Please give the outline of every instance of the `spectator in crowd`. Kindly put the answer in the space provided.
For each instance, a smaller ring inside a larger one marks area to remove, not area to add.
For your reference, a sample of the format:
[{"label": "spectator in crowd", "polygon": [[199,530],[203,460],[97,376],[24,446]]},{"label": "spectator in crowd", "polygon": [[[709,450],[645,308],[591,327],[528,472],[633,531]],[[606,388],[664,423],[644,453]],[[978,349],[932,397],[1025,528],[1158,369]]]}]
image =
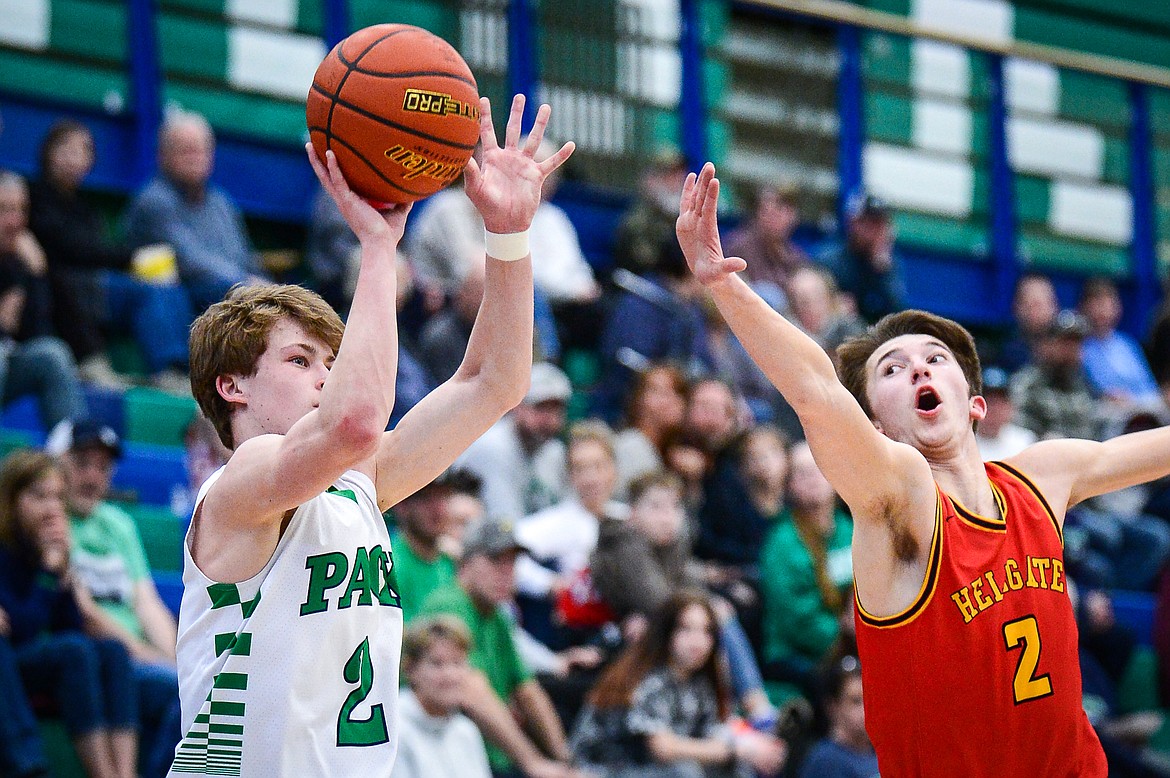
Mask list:
[{"label": "spectator in crowd", "polygon": [[[630,488],[630,515],[625,521],[607,520],[602,523],[596,548],[590,560],[590,567],[597,590],[619,618],[635,631],[680,589],[702,585],[701,572],[691,555],[684,527],[681,482],[671,473],[653,473],[638,479]],[[775,712],[767,698],[757,661],[742,626],[730,604],[721,599],[717,601],[720,634],[731,672],[732,689],[751,721],[762,724],[774,720]]]},{"label": "spectator in crowd", "polygon": [[642,636],[618,658],[600,679],[573,734],[574,753],[584,763],[607,778],[672,778],[774,776],[784,767],[787,750],[782,740],[750,729],[737,728],[730,722],[731,708],[730,691],[719,661],[720,632],[714,607],[709,597],[700,591],[682,590],[660,605]]},{"label": "spectator in crowd", "polygon": [[752,508],[772,526],[782,517],[785,507],[785,497],[787,482],[790,476],[790,464],[787,439],[781,430],[771,425],[760,425],[746,432],[740,444],[740,469]]},{"label": "spectator in crowd", "polygon": [[[484,224],[478,212],[472,205],[460,183],[444,189],[427,199],[408,236],[407,251],[422,282],[437,287],[450,297],[462,318],[469,322],[474,320],[482,294]],[[534,290],[534,336],[537,358],[558,361],[561,351],[556,326],[548,299],[537,281]],[[532,245],[536,245],[536,220],[529,231]],[[446,380],[432,367],[436,381]],[[534,265],[534,279],[540,272],[535,265],[542,260],[536,259]]]},{"label": "spectator in crowd", "polygon": [[705,498],[704,485],[713,465],[713,458],[708,449],[708,443],[699,433],[687,427],[680,427],[668,431],[664,437],[661,449],[665,470],[678,476],[682,485],[684,506],[687,519],[687,537],[693,539],[699,536],[698,515]]},{"label": "spectator in crowd", "polygon": [[28,228],[28,192],[24,180],[12,173],[0,170],[0,404],[6,405],[23,395],[36,395],[44,428],[50,429],[62,420],[83,416],[86,408],[75,361],[67,345],[50,334],[49,290],[46,279],[47,264],[44,252]]},{"label": "spectator in crowd", "polygon": [[805,265],[798,268],[792,273],[786,286],[788,303],[795,323],[832,356],[841,343],[864,330],[866,325],[851,308],[847,301],[842,300],[836,282],[831,273],[819,266]]},{"label": "spectator in crowd", "polygon": [[[534,283],[547,299],[557,320],[559,337],[563,348],[595,348],[598,334],[596,324],[602,312],[598,303],[601,290],[583,253],[576,230],[565,211],[552,202],[561,182],[561,173],[559,169],[546,178],[542,189],[541,204],[536,213],[531,229]],[[556,151],[556,147],[545,138],[537,152],[537,160],[543,160]]]},{"label": "spectator in crowd", "polygon": [[166,774],[181,736],[176,659],[177,622],[160,597],[152,578],[142,542],[133,519],[121,509],[106,501],[114,469],[121,454],[121,442],[113,429],[89,419],[63,422],[53,431],[46,445],[46,452],[58,458],[66,486],[66,503],[70,524],[72,569],[77,581],[97,606],[84,614],[94,635],[119,641],[129,655],[138,691],[145,773],[160,778]]},{"label": "spectator in crowd", "polygon": [[11,776],[15,778],[49,778],[49,764],[35,715],[21,679],[16,656],[11,643],[7,613],[0,607],[0,775]]},{"label": "spectator in crowd", "polygon": [[816,743],[806,757],[799,773],[800,778],[879,778],[877,758],[865,728],[865,721],[862,680],[859,662],[855,656],[846,655],[833,669],[829,676],[825,703],[830,723],[829,736]]},{"label": "spectator in crowd", "polygon": [[1089,331],[1083,343],[1083,357],[1086,377],[1095,394],[1119,406],[1156,403],[1162,401],[1159,389],[1139,344],[1131,337],[1117,329],[1123,313],[1120,295],[1114,281],[1104,277],[1094,277],[1085,282],[1081,295],[1080,311],[1088,322]]},{"label": "spectator in crowd", "polygon": [[851,197],[847,205],[847,228],[844,242],[832,242],[818,255],[818,261],[831,271],[841,291],[851,296],[861,317],[870,322],[875,322],[883,316],[904,309],[906,296],[905,283],[901,276],[900,262],[894,248],[894,235],[889,207],[873,194],[858,193]]},{"label": "spectator in crowd", "polygon": [[394,506],[393,513],[398,525],[391,536],[394,553],[394,570],[405,623],[415,620],[422,605],[433,591],[453,584],[456,579],[456,559],[443,549],[443,539],[447,533],[449,517],[448,503],[457,488],[478,491],[479,479],[465,471],[449,469],[434,480]]},{"label": "spectator in crowd", "polygon": [[[398,364],[395,383],[395,402],[390,419],[390,427],[396,427],[398,422],[436,386],[435,380],[423,362],[420,350],[412,334],[400,326],[398,339],[399,343]],[[400,253],[395,266],[397,277],[396,296],[395,301],[400,322],[404,317],[403,313],[414,297],[417,280],[414,274],[412,263],[408,257]]]},{"label": "spectator in crowd", "polygon": [[1102,418],[1085,376],[1082,352],[1083,341],[1088,332],[1088,326],[1083,316],[1070,310],[1060,312],[1036,343],[1035,362],[1013,376],[1011,391],[1018,423],[1042,438],[1067,438],[1098,439],[1101,429]]},{"label": "spectator in crowd", "polygon": [[462,361],[483,297],[485,274],[485,260],[482,251],[478,257],[468,259],[461,267],[462,274],[452,294],[449,305],[429,319],[423,326],[420,333],[418,355],[423,366],[433,380],[442,382],[453,376]]},{"label": "spectator in crowd", "polygon": [[808,444],[802,441],[791,448],[788,490],[789,506],[771,531],[761,554],[761,567],[769,572],[761,578],[763,606],[763,658],[766,678],[795,685],[806,696],[815,700],[815,676],[831,654],[839,635],[840,618],[851,595],[852,573],[852,521],[840,507],[836,493],[815,462]]},{"label": "spectator in crowd", "polygon": [[745,605],[743,583],[754,588],[758,577],[759,554],[771,517],[761,515],[753,504],[741,465],[742,448],[739,444],[740,414],[737,398],[731,387],[721,381],[707,379],[697,383],[692,391],[685,422],[686,426],[708,445],[714,463],[703,484],[704,499],[698,513],[698,534],[695,544],[695,555],[706,562],[708,581],[720,587],[734,587],[740,594],[732,597],[738,606]]},{"label": "spectator in crowd", "polygon": [[167,117],[159,132],[159,174],[131,202],[125,215],[126,237],[133,247],[164,243],[174,247],[180,277],[196,313],[220,300],[235,284],[264,282],[260,262],[250,243],[240,211],[223,190],[210,182],[214,162],[215,140],[210,124],[199,114],[180,113]]},{"label": "spectator in crowd", "polygon": [[1016,283],[1012,303],[1013,327],[1004,343],[988,362],[1002,366],[1009,374],[1013,374],[1033,362],[1038,341],[1045,336],[1060,310],[1054,286],[1048,277],[1037,272],[1029,272],[1020,276]]},{"label": "spectator in crowd", "polygon": [[1009,376],[1004,369],[996,366],[988,366],[983,369],[983,396],[986,402],[987,410],[976,431],[976,441],[983,458],[988,461],[1000,461],[1015,455],[1038,440],[1036,433],[1019,425],[1014,422],[1015,406],[1011,393]]},{"label": "spectator in crowd", "polygon": [[[567,766],[570,756],[563,728],[548,697],[519,655],[514,623],[501,607],[513,598],[515,557],[524,550],[516,540],[512,523],[487,519],[468,529],[455,583],[432,592],[424,602],[420,615],[452,614],[464,623],[471,633],[470,665],[479,672],[466,683],[464,701],[468,713],[481,728],[497,734],[487,752],[494,773],[507,773],[517,767],[524,773],[550,770],[549,759]],[[533,743],[518,727],[504,706],[514,707],[540,746]]]},{"label": "spectator in crowd", "polygon": [[5,631],[12,645],[25,689],[30,695],[51,698],[70,735],[83,766],[90,778],[132,778],[137,775],[137,694],[126,649],[117,640],[88,638],[82,631],[81,602],[88,598],[76,584],[69,551],[69,527],[65,511],[64,480],[57,466],[47,454],[25,450],[10,455],[0,467],[0,610],[4,615]]},{"label": "spectator in crowd", "polygon": [[664,246],[675,244],[674,224],[679,212],[678,202],[688,172],[685,158],[677,148],[665,146],[657,151],[653,159],[640,178],[637,198],[623,216],[615,236],[614,247],[615,262],[618,267],[640,275],[654,273],[660,266],[660,256]]},{"label": "spectator in crowd", "polygon": [[61,120],[50,129],[40,149],[40,178],[30,186],[30,227],[45,251],[53,298],[52,315],[56,332],[68,343],[78,361],[82,378],[98,384],[124,389],[128,383],[114,372],[105,350],[107,332],[132,331],[156,387],[190,394],[185,373],[187,361],[187,329],[193,317],[185,291],[175,283],[146,282],[138,275],[153,256],[170,254],[168,246],[146,246],[135,251],[107,239],[99,214],[80,190],[95,161],[94,139],[86,126],[73,120]]},{"label": "spectator in crowd", "polygon": [[807,254],[793,241],[792,236],[799,223],[799,191],[793,186],[768,184],[754,188],[749,194],[747,205],[750,215],[749,221],[727,237],[726,256],[740,256],[747,262],[746,277],[756,291],[775,308],[782,311],[788,307],[786,293],[790,280],[798,269],[808,266],[811,261]]},{"label": "spectator in crowd", "polygon": [[543,599],[550,607],[553,599],[573,583],[588,566],[589,557],[596,547],[600,523],[607,518],[620,520],[626,518],[625,506],[612,500],[617,479],[612,432],[605,423],[596,419],[575,423],[569,430],[567,450],[568,479],[572,489],[571,496],[522,520],[517,526],[517,538],[529,551],[517,561],[517,582],[519,592],[530,597]]},{"label": "spectator in crowd", "polygon": [[627,398],[625,416],[625,426],[614,438],[614,450],[618,474],[617,494],[624,496],[630,482],[642,475],[662,469],[663,463],[661,451],[667,433],[679,427],[682,422],[690,389],[687,379],[678,367],[667,363],[655,363],[638,373]]},{"label": "spectator in crowd", "polygon": [[472,472],[482,480],[484,505],[487,515],[515,520],[552,505],[565,495],[565,445],[559,438],[565,424],[567,403],[572,393],[568,377],[557,367],[548,363],[534,363],[532,371],[530,387],[524,401],[471,445],[455,464]]},{"label": "spectator in crowd", "polygon": [[662,245],[658,260],[646,277],[620,272],[615,273],[614,280],[621,288],[608,319],[603,323],[599,349],[602,362],[602,374],[595,399],[597,412],[608,421],[613,421],[618,414],[633,377],[651,363],[664,361],[679,365],[688,377],[709,373],[714,364],[710,349],[700,286],[689,272],[677,242],[673,241]]},{"label": "spectator in crowd", "polygon": [[735,388],[737,394],[743,401],[751,418],[760,423],[771,423],[776,415],[776,408],[782,399],[778,391],[759,367],[754,363],[741,343],[712,305],[704,305],[708,346],[712,360],[712,374],[721,378]]},{"label": "spectator in crowd", "polygon": [[465,676],[470,670],[468,655],[471,649],[471,636],[465,624],[452,616],[437,616],[416,621],[408,627],[403,639],[402,657],[403,673],[407,686],[399,694],[399,748],[390,778],[492,778],[483,738],[472,722],[460,712]]},{"label": "spectator in crowd", "polygon": [[335,202],[323,188],[318,188],[312,203],[308,223],[304,255],[312,286],[344,319],[347,315],[355,288],[360,260],[360,248],[358,239],[343,217]]}]

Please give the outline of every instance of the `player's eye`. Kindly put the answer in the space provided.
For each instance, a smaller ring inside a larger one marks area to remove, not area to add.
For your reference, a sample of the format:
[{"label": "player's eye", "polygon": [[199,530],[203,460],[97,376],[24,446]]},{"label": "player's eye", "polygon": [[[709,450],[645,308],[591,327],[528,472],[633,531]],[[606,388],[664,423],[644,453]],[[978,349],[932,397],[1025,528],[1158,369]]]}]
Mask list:
[{"label": "player's eye", "polygon": [[294,356],[290,361],[300,366],[304,367],[308,367],[309,363],[308,359],[303,356]]}]

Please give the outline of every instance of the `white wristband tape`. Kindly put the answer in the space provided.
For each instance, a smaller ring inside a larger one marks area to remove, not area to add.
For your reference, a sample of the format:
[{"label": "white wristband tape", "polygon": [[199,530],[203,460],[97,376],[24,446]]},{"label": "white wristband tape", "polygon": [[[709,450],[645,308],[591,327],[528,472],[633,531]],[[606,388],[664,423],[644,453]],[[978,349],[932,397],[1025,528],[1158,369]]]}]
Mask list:
[{"label": "white wristband tape", "polygon": [[521,232],[505,234],[498,234],[485,230],[485,247],[487,255],[493,258],[504,261],[514,261],[522,259],[530,253],[529,242],[529,231],[525,230]]}]

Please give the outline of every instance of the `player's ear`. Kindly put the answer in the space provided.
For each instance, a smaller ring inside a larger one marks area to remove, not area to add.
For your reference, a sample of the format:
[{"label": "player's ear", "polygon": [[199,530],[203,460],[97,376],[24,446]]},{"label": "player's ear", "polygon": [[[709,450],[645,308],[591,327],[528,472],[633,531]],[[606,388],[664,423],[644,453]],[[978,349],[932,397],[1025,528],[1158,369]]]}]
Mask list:
[{"label": "player's ear", "polygon": [[987,404],[985,399],[980,395],[976,395],[970,398],[969,405],[970,418],[974,421],[979,421],[985,418],[987,411]]},{"label": "player's ear", "polygon": [[244,404],[246,401],[245,391],[238,376],[229,374],[222,374],[216,378],[215,386],[217,392],[226,402],[231,403]]}]

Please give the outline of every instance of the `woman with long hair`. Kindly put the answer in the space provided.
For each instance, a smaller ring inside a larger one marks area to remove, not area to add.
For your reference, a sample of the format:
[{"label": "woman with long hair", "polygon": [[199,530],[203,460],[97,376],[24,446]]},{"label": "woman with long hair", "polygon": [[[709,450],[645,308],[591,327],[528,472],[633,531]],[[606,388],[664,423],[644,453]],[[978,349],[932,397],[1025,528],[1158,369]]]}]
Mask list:
[{"label": "woman with long hair", "polygon": [[650,365],[637,376],[627,396],[623,429],[615,435],[614,445],[618,474],[617,494],[624,495],[630,483],[642,475],[659,470],[663,467],[662,450],[668,434],[682,424],[690,389],[689,383],[681,369],[674,365],[664,362]]},{"label": "woman with long hair", "polygon": [[748,775],[751,768],[765,775],[774,775],[785,765],[786,747],[781,740],[749,729],[730,726],[730,687],[719,657],[719,625],[711,599],[703,591],[686,589],[676,592],[655,615],[642,635],[608,668],[590,694],[573,737],[574,753],[582,762],[611,778],[680,778]]},{"label": "woman with long hair", "polygon": [[185,291],[177,284],[146,283],[132,275],[131,270],[171,251],[167,246],[148,246],[135,250],[109,238],[100,214],[81,187],[96,163],[96,146],[91,131],[81,122],[65,119],[51,126],[40,148],[40,176],[30,187],[30,227],[45,251],[53,300],[52,313],[54,328],[73,350],[84,380],[123,388],[127,381],[114,372],[105,353],[107,332],[132,332],[142,352],[156,387],[184,392],[187,352],[187,328],[194,317]]},{"label": "woman with long hair", "polygon": [[137,775],[137,697],[129,659],[123,646],[116,640],[95,640],[83,634],[80,598],[86,595],[74,582],[70,564],[69,527],[65,509],[63,476],[54,460],[44,453],[28,450],[14,452],[0,466],[0,615],[0,628],[12,645],[23,684],[29,696],[52,700],[73,740],[80,761],[90,778],[132,778]]},{"label": "woman with long hair", "polygon": [[761,567],[769,572],[762,579],[764,676],[771,680],[794,684],[807,698],[816,699],[817,673],[842,637],[842,627],[851,625],[852,559],[851,554],[852,522],[840,505],[836,493],[818,467],[806,442],[800,442],[790,447],[787,506],[770,533],[761,553]]}]

